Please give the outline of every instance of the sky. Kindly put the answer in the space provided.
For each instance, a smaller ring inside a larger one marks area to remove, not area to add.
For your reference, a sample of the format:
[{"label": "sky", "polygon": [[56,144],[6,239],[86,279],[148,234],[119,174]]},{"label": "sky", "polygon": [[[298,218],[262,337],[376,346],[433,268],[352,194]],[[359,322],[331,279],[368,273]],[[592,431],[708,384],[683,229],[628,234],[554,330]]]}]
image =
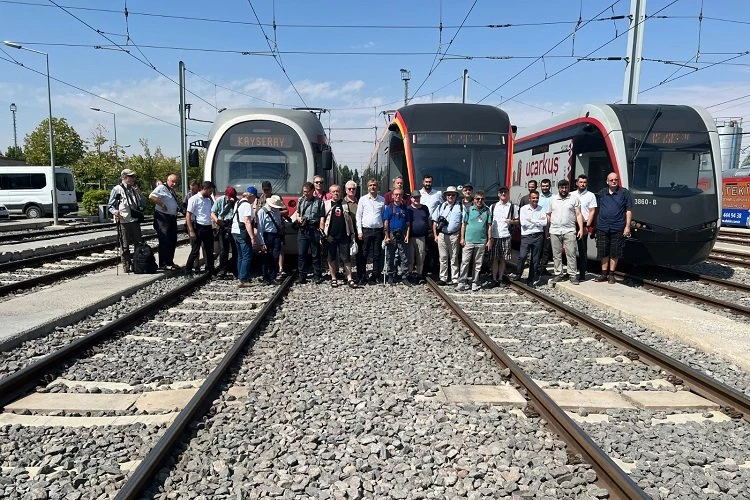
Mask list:
[{"label": "sky", "polygon": [[[190,117],[187,141],[205,139],[218,109],[250,106],[327,108],[322,118],[338,162],[360,170],[366,166],[378,137],[387,125],[385,111],[396,109],[405,103],[401,69],[409,70],[408,93],[410,103],[461,102],[463,70],[469,70],[467,102],[500,105],[523,134],[524,128],[585,103],[612,103],[622,100],[625,61],[605,59],[626,56],[631,0],[538,0],[522,2],[491,0],[334,1],[268,0],[173,1],[134,0],[0,0],[0,38],[49,54],[53,117],[63,117],[89,142],[98,127],[113,141],[116,121],[117,142],[129,154],[142,153],[141,140],[171,156],[180,155],[178,62],[185,62]],[[750,133],[750,2],[744,0],[647,0],[639,103],[693,104],[706,107],[716,119],[743,118]],[[18,144],[48,115],[45,56],[0,45],[0,150],[13,145],[13,117],[9,105],[15,102]],[[91,111],[92,106],[110,113]]]}]

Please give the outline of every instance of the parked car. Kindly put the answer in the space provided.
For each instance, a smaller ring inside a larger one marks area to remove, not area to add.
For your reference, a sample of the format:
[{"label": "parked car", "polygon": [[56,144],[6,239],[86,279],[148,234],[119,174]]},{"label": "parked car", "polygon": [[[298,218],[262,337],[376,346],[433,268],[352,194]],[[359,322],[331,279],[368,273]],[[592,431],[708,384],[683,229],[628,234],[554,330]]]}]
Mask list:
[{"label": "parked car", "polygon": [[9,220],[10,218],[10,214],[7,208],[4,204],[0,204],[0,220]]}]

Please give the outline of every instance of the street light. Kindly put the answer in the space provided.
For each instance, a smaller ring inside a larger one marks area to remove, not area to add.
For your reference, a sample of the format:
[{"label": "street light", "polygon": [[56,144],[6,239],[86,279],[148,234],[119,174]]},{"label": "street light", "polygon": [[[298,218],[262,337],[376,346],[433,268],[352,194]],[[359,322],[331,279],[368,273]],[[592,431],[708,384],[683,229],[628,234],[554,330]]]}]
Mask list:
[{"label": "street light", "polygon": [[51,90],[49,64],[49,60],[48,53],[24,47],[20,44],[10,41],[2,42],[7,46],[18,49],[21,49],[39,54],[44,55],[46,60],[46,70],[48,93],[49,130],[50,165],[52,172],[52,184],[53,225],[57,226],[59,221],[58,218],[58,201],[55,170],[54,146],[52,120],[51,95]]},{"label": "street light", "polygon": [[17,138],[16,119],[16,115],[17,107],[15,103],[11,103],[10,106],[10,111],[12,112],[13,120],[14,145],[14,149],[16,150],[13,154],[17,154]]},{"label": "street light", "polygon": [[408,83],[410,79],[410,73],[411,72],[406,69],[402,68],[400,70],[401,76],[401,78],[404,82],[404,106],[408,105]]},{"label": "street light", "polygon": [[91,110],[105,113],[113,115],[114,135],[114,143],[115,155],[115,159],[116,165],[118,162],[117,138],[116,123],[116,113],[103,110],[99,108],[94,107],[90,107]]}]

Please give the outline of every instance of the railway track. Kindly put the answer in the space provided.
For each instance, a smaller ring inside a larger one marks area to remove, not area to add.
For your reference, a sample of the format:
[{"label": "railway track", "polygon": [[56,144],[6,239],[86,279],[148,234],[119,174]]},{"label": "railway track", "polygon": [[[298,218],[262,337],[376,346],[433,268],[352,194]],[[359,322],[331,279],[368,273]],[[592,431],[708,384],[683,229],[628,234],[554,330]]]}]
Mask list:
[{"label": "railway track", "polygon": [[[597,389],[616,386],[632,389],[623,391],[634,403],[630,408],[637,413],[648,407],[647,396],[665,396],[654,381],[648,381],[648,375],[656,372],[665,377],[669,393],[686,397],[699,396],[713,402],[715,411],[722,407],[724,418],[743,418],[746,423],[750,417],[750,397],[720,382],[623,334],[616,330],[531,288],[515,283],[506,292],[471,294],[446,292],[430,280],[429,285],[488,349],[498,361],[509,369],[514,379],[530,399],[534,407],[568,444],[581,453],[597,472],[599,478],[616,498],[646,498],[646,493],[626,474],[628,446],[619,443],[615,433],[607,433],[605,428],[597,435],[610,435],[608,447],[618,450],[619,457],[609,457],[586,431],[552,398],[552,394],[564,401],[568,410],[574,410],[580,404],[563,398],[561,390],[552,387],[568,387],[569,391],[598,384]],[[586,366],[586,359],[600,358],[606,366],[615,366],[624,370],[621,380],[590,380],[601,375],[597,369]],[[574,373],[561,373],[554,368],[569,363],[567,352],[577,345],[588,345],[572,356],[585,356]],[[633,386],[653,385],[653,391],[632,391]],[[661,451],[655,442],[652,456],[657,459]],[[653,470],[659,464],[652,463],[648,466]],[[579,410],[579,415],[587,416],[588,412]]]},{"label": "railway track", "polygon": [[[97,456],[93,444],[91,462],[105,462],[97,486],[116,498],[138,498],[174,454],[176,446],[192,432],[192,426],[201,419],[215,397],[230,368],[291,284],[290,276],[278,287],[258,287],[240,292],[231,283],[210,281],[208,274],[203,274],[140,307],[44,356],[0,380],[0,404],[6,411],[2,416],[4,425],[33,425],[34,419],[45,421],[44,425],[98,425],[97,442],[122,443],[119,464],[111,457]],[[83,451],[76,446],[69,451],[57,450],[55,464],[79,462]],[[163,358],[164,373],[142,362],[142,356]],[[195,310],[207,313],[196,321]],[[173,344],[167,352],[162,349],[165,343]],[[133,471],[127,477],[120,470]],[[144,446],[150,450],[143,458]],[[142,437],[134,440],[133,431]],[[63,465],[60,470],[71,470]]]},{"label": "railway track", "polygon": [[[87,247],[61,251],[50,254],[26,258],[0,264],[0,297],[22,290],[37,286],[55,283],[62,279],[74,277],[107,266],[118,265],[120,260],[116,241],[101,243]],[[154,241],[156,236],[152,234],[143,236],[144,241]],[[159,249],[157,244],[153,250]]]},{"label": "railway track", "polygon": [[[650,289],[665,293],[675,297],[686,299],[701,304],[706,304],[742,315],[750,317],[750,308],[739,303],[722,300],[720,291],[715,294],[698,293],[651,279],[639,274],[618,271],[614,274],[623,279],[629,280]],[[721,279],[705,275],[666,268],[662,268],[665,272],[693,281],[719,287],[724,290],[732,290],[750,294],[750,285],[736,281]]]},{"label": "railway track", "polygon": [[747,268],[750,268],[750,256],[746,253],[728,250],[719,250],[714,248],[706,260],[710,262],[714,262]]},{"label": "railway track", "polygon": [[[4,234],[0,234],[0,243],[7,244],[36,241],[46,241],[74,234],[82,234],[93,233],[102,231],[113,230],[114,225],[111,221],[102,223],[81,223],[53,229],[48,229],[28,230],[21,232],[13,232]],[[142,227],[152,227],[152,218],[147,218],[141,225]]]}]

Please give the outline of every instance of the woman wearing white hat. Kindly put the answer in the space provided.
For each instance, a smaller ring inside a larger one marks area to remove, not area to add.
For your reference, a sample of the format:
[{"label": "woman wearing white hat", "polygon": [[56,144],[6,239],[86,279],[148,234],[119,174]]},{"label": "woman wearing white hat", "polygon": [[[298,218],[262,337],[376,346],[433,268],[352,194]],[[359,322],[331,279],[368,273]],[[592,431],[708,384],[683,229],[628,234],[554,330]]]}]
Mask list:
[{"label": "woman wearing white hat", "polygon": [[258,226],[257,237],[262,253],[262,267],[263,279],[266,284],[278,284],[277,278],[279,270],[279,257],[282,246],[282,221],[280,212],[285,206],[281,198],[277,195],[273,195],[266,200],[265,206],[258,211]]}]

